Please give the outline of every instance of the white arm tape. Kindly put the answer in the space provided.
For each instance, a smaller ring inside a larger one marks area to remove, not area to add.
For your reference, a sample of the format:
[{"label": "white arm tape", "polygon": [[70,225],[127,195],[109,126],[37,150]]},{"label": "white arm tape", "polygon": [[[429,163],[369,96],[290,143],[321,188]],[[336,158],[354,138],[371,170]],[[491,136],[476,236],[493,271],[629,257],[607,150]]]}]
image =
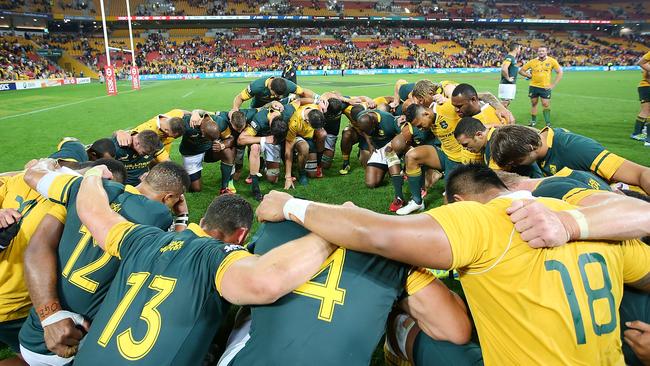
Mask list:
[{"label": "white arm tape", "polygon": [[264,151],[266,143],[266,137],[261,137],[260,140],[259,145],[260,143],[260,150],[263,151]]},{"label": "white arm tape", "polygon": [[580,230],[580,235],[579,239],[588,239],[589,235],[589,226],[586,218],[584,214],[578,210],[576,209],[572,209],[574,210],[570,210],[564,211],[568,213],[574,218],[578,225]]},{"label": "white arm tape", "polygon": [[62,174],[63,173],[53,172],[49,172],[44,176],[40,179],[37,185],[37,190],[41,195],[42,196],[47,199],[49,198],[48,193],[49,189],[53,182],[55,178]]},{"label": "white arm tape", "polygon": [[307,207],[311,204],[311,201],[300,199],[292,198],[286,202],[283,208],[283,213],[286,220],[291,220],[291,214],[297,218],[304,224]]},{"label": "white arm tape", "polygon": [[76,325],[83,325],[84,318],[82,315],[68,311],[60,310],[41,321],[41,326],[44,327],[48,326],[60,321],[68,318],[72,320]]}]

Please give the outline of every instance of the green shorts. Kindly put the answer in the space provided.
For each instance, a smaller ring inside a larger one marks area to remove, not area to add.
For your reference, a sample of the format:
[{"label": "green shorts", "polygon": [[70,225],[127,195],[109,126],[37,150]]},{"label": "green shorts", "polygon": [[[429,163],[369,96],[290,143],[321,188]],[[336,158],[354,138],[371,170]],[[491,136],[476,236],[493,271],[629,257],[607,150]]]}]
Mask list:
[{"label": "green shorts", "polygon": [[625,286],[623,296],[619,310],[620,316],[622,346],[625,359],[625,364],[634,366],[642,364],[627,343],[623,340],[623,332],[628,329],[625,325],[625,322],[639,320],[650,324],[650,295]]},{"label": "green shorts", "polygon": [[532,98],[540,97],[543,99],[551,99],[551,89],[540,88],[538,87],[530,86],[529,89],[529,97]]},{"label": "green shorts", "polygon": [[449,159],[447,155],[443,151],[440,147],[434,146],[435,149],[438,155],[439,160],[441,164],[441,171],[444,172],[445,179],[448,177],[451,172],[457,168],[460,164],[460,163]]},{"label": "green shorts", "polygon": [[20,353],[19,340],[19,332],[26,318],[19,319],[3,322],[0,323],[0,341],[10,347],[15,353]]},{"label": "green shorts", "polygon": [[639,99],[641,103],[646,103],[650,102],[650,86],[641,86],[643,87],[638,87],[638,89]]},{"label": "green shorts", "polygon": [[432,366],[440,365],[471,366],[483,365],[483,361],[480,346],[474,343],[470,343],[463,345],[458,345],[450,342],[434,340],[421,331],[415,339],[413,350],[414,365],[419,366],[423,365]]}]

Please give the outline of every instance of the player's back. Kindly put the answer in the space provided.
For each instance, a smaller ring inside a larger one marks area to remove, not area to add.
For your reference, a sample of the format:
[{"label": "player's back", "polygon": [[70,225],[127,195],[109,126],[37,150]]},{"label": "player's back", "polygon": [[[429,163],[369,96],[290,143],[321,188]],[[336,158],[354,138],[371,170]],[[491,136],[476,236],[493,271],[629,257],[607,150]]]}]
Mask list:
[{"label": "player's back", "polygon": [[[320,272],[299,288],[270,305],[252,307],[251,337],[230,365],[368,365],[374,350],[383,334],[387,315],[405,287],[409,268],[405,265],[379,257],[339,248],[324,263]],[[293,222],[266,224],[253,241],[255,254],[262,254],[288,241],[307,235],[308,231]]]},{"label": "player's back", "polygon": [[[532,249],[519,236],[505,211],[514,198],[525,198],[518,193],[507,197],[498,198],[484,205],[474,202],[462,202],[429,211],[445,230],[450,241],[454,256],[452,268],[457,268],[476,324],[486,365],[522,364],[533,365],[579,364],[584,365],[623,364],[619,334],[618,308],[623,294],[623,282],[634,282],[644,277],[650,267],[650,250],[637,241],[617,245],[603,242],[579,242],[548,249]],[[553,210],[574,208],[567,203],[552,199],[538,199]]]},{"label": "player's back", "polygon": [[113,243],[107,251],[122,258],[118,272],[80,352],[75,360],[76,365],[110,366],[121,365],[131,365],[135,361],[141,365],[193,365],[200,364],[216,331],[229,308],[229,304],[219,296],[217,287],[221,280],[222,270],[238,258],[235,249],[248,255],[240,246],[228,246],[208,236],[198,225],[192,224],[185,231],[178,233],[167,233],[153,227],[132,225],[120,232],[121,239]]}]

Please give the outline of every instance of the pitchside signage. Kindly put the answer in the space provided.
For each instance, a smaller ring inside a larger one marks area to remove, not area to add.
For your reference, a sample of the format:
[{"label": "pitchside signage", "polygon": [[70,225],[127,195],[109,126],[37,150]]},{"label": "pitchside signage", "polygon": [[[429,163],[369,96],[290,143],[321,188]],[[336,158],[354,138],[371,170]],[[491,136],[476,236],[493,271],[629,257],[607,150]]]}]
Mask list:
[{"label": "pitchside signage", "polygon": [[132,66],[130,71],[132,84],[132,89],[135,90],[140,90],[140,81],[139,72],[137,66]]},{"label": "pitchside signage", "polygon": [[116,78],[113,66],[107,66],[109,65],[105,66],[105,77],[107,92],[108,95],[117,95],[117,91]]},{"label": "pitchside signage", "polygon": [[0,83],[0,92],[5,91],[16,90],[16,84],[14,83]]}]

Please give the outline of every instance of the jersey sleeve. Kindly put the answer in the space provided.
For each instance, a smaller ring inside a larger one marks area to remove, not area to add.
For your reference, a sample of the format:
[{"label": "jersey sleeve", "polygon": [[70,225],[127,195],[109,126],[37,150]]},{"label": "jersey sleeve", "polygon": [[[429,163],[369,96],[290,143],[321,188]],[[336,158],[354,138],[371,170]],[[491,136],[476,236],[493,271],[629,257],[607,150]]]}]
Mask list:
[{"label": "jersey sleeve", "polygon": [[609,181],[625,160],[617,155],[613,154],[604,148],[601,144],[594,140],[580,135],[572,135],[570,144],[574,147],[571,152],[576,166],[570,168],[581,170],[588,170]]},{"label": "jersey sleeve", "polygon": [[173,219],[169,210],[166,206],[159,202],[151,200],[141,195],[136,195],[134,194],[127,197],[122,204],[120,211],[118,212],[130,222],[156,227],[163,230],[167,230],[171,226]]},{"label": "jersey sleeve", "polygon": [[253,83],[251,83],[247,88],[241,91],[239,95],[243,101],[245,101],[251,99],[252,99],[253,95],[254,95],[253,90]]},{"label": "jersey sleeve", "polygon": [[7,183],[10,177],[6,176],[2,177],[0,177],[0,206],[1,206],[6,196],[7,192]]},{"label": "jersey sleeve", "polygon": [[170,155],[168,151],[163,147],[154,154],[154,159],[156,162],[160,162],[169,161],[170,159]]},{"label": "jersey sleeve", "polygon": [[483,215],[481,203],[464,201],[438,207],[425,212],[437,221],[444,231],[448,239],[452,252],[453,259],[451,269],[456,269],[471,266],[479,261],[481,254],[485,252],[487,248],[488,242],[484,236],[485,231],[484,228],[490,226],[490,218]]},{"label": "jersey sleeve", "polygon": [[502,66],[506,66],[506,67],[510,65],[512,63],[512,59],[511,61],[510,57],[506,57],[503,62],[502,65]]},{"label": "jersey sleeve", "polygon": [[80,185],[83,178],[79,176],[69,175],[60,175],[55,178],[50,185],[47,190],[49,199],[53,202],[65,206],[67,206],[70,196],[72,189],[78,189],[79,185]]},{"label": "jersey sleeve", "polygon": [[147,130],[157,131],[158,127],[156,122],[157,116],[150,120],[143,123],[142,123],[129,131],[134,132],[141,132]]},{"label": "jersey sleeve", "polygon": [[646,277],[650,272],[650,247],[639,240],[629,240],[623,242],[621,246],[623,253],[623,279],[624,283],[634,283]]},{"label": "jersey sleeve", "polygon": [[408,295],[412,295],[416,293],[427,286],[435,280],[435,276],[430,272],[423,268],[414,268],[409,272],[406,283],[405,289]]},{"label": "jersey sleeve", "polygon": [[566,202],[576,206],[579,206],[580,201],[585,198],[591,196],[595,194],[600,194],[606,192],[606,191],[592,189],[586,188],[574,188],[565,193],[565,194],[561,199]]},{"label": "jersey sleeve", "polygon": [[556,71],[561,69],[561,67],[557,60],[555,59],[553,59],[553,69],[556,70]]},{"label": "jersey sleeve", "polygon": [[221,287],[223,276],[231,265],[241,259],[254,256],[246,250],[243,246],[231,244],[222,244],[213,249],[214,254],[210,257],[212,257],[211,261],[218,265],[214,277],[214,283],[217,291],[221,294]]},{"label": "jersey sleeve", "polygon": [[558,199],[562,200],[568,193],[575,189],[576,190],[585,189],[574,182],[573,184],[571,180],[554,179],[549,180],[545,180],[532,192],[534,196],[539,197],[545,197]]},{"label": "jersey sleeve", "polygon": [[288,129],[287,134],[285,140],[288,142],[293,143],[295,140],[299,132],[295,122],[296,121],[290,120],[288,124]]},{"label": "jersey sleeve", "polygon": [[165,232],[153,226],[140,225],[127,221],[123,221],[113,226],[108,233],[105,244],[105,251],[112,256],[122,259],[124,257],[134,248],[143,245],[154,242],[157,236]]},{"label": "jersey sleeve", "polygon": [[257,127],[257,125],[252,125],[256,122],[251,122],[251,125],[247,126],[243,132],[244,133],[251,136],[255,136],[257,135],[257,131],[255,127]]},{"label": "jersey sleeve", "polygon": [[170,117],[175,117],[182,118],[185,116],[185,112],[183,110],[179,109],[174,109],[164,114]]},{"label": "jersey sleeve", "polygon": [[287,88],[287,93],[303,94],[303,89],[291,81],[285,79],[286,84]]},{"label": "jersey sleeve", "polygon": [[529,61],[525,63],[521,68],[521,70],[525,71],[531,69],[531,61]]},{"label": "jersey sleeve", "polygon": [[53,217],[58,221],[64,225],[66,220],[67,215],[67,211],[65,207],[61,205],[55,203],[47,200],[40,203],[39,204],[44,206],[44,208],[47,212],[47,214]]}]

